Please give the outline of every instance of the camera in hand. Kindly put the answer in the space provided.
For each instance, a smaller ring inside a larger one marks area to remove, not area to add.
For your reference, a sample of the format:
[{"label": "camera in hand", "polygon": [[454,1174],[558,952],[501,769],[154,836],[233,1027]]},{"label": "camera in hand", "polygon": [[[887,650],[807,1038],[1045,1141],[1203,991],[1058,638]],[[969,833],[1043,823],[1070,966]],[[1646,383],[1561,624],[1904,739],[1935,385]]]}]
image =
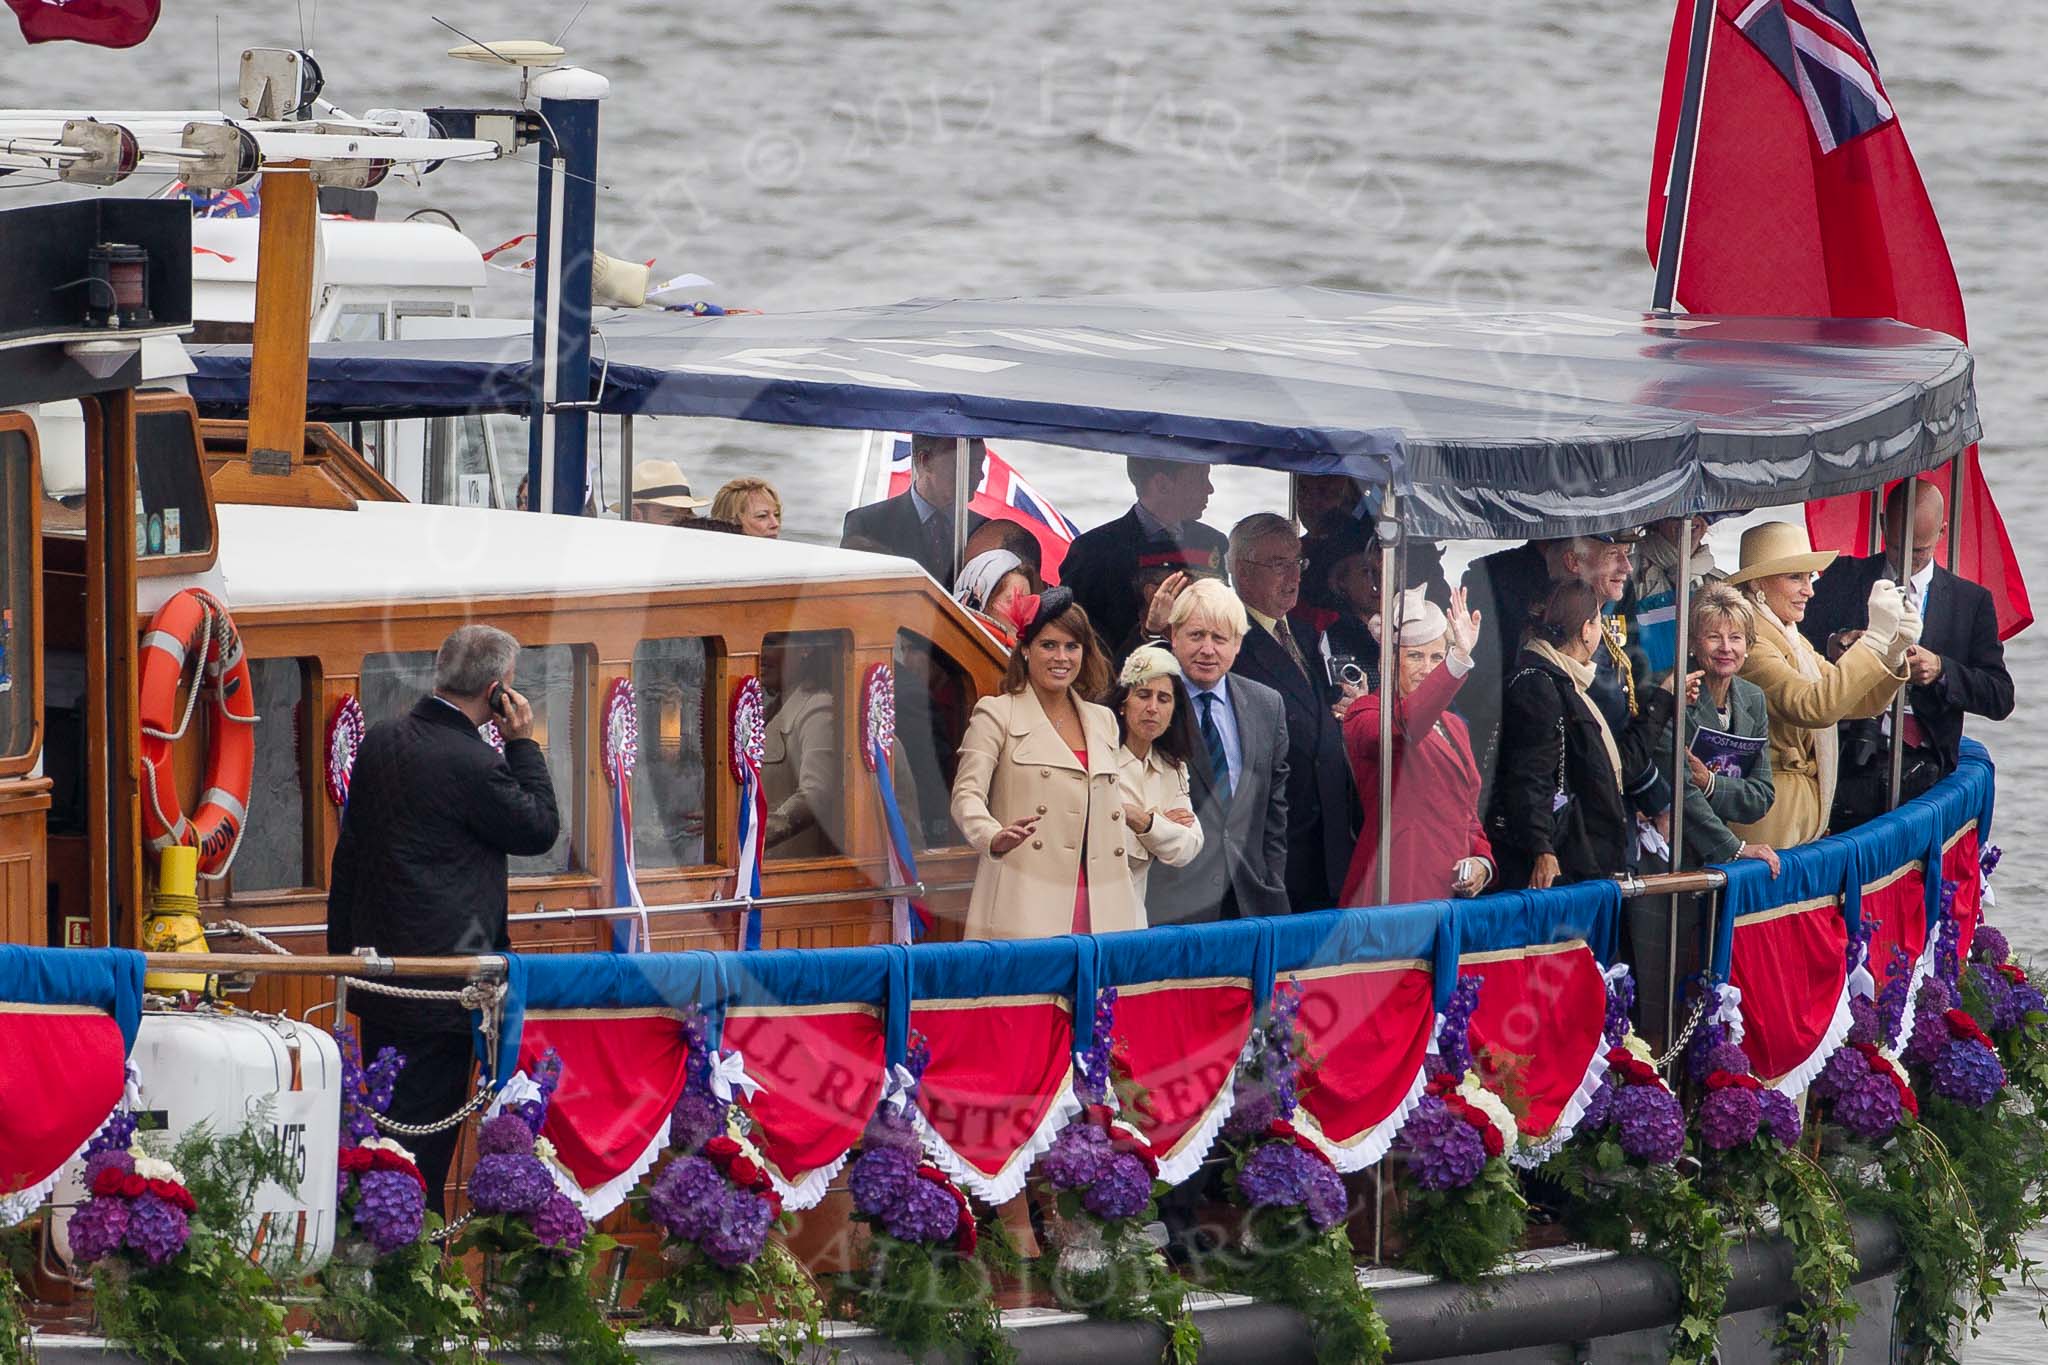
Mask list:
[{"label": "camera in hand", "polygon": [[1367,687],[1368,677],[1357,656],[1339,654],[1325,656],[1326,675],[1331,686],[1335,688],[1345,685],[1360,688]]}]

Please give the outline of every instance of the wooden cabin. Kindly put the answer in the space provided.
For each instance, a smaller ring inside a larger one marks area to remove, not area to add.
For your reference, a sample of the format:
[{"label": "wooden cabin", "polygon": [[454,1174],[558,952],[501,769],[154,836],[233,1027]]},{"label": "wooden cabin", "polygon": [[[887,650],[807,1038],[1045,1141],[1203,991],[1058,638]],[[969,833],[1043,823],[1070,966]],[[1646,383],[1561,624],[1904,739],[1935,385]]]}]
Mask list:
[{"label": "wooden cabin", "polygon": [[[945,812],[950,759],[974,700],[997,686],[1004,651],[913,562],[849,551],[635,523],[405,503],[329,430],[310,426],[303,460],[268,471],[247,458],[240,424],[201,423],[184,395],[149,390],[137,396],[138,518],[177,521],[178,537],[139,528],[134,628],[182,588],[203,587],[228,606],[250,660],[257,714],[256,775],[244,838],[225,877],[201,885],[207,921],[234,918],[301,952],[325,951],[325,885],[341,818],[326,784],[328,723],[345,697],[357,697],[370,724],[402,713],[430,688],[433,653],[448,632],[471,621],[500,625],[523,643],[518,686],[532,700],[562,815],[562,837],[547,855],[512,860],[513,939],[522,950],[591,950],[609,945],[611,920],[577,913],[612,906],[613,808],[598,735],[605,696],[618,678],[634,687],[640,730],[633,794],[636,879],[649,906],[731,900],[736,878],[736,785],[727,759],[734,683],[755,674],[768,686],[771,724],[779,696],[802,684],[828,694],[836,722],[835,789],[817,828],[766,850],[762,941],[770,947],[886,942],[890,927],[886,841],[876,783],[860,758],[862,678],[875,663],[896,668],[899,782],[930,903],[941,917],[963,905],[973,866]],[[10,941],[134,943],[134,906],[97,921],[91,916],[81,739],[91,723],[84,629],[88,608],[82,520],[46,495],[38,544],[49,678],[40,713],[48,821],[47,904],[38,916],[6,894]],[[742,913],[731,908],[650,917],[658,949],[736,947]],[[300,1015],[330,993],[326,981],[264,979],[248,1003]],[[176,749],[177,784],[187,812],[198,797],[208,740],[203,707]]]}]

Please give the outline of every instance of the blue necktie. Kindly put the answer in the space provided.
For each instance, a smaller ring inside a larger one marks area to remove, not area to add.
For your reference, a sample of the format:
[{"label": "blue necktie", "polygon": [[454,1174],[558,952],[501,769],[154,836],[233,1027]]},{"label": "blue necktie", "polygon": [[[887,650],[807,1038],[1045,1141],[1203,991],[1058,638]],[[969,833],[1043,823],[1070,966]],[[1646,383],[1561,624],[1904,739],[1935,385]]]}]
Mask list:
[{"label": "blue necktie", "polygon": [[1232,793],[1232,781],[1227,754],[1220,729],[1215,719],[1215,709],[1218,699],[1214,693],[1203,693],[1198,697],[1201,704],[1200,730],[1207,752],[1217,791],[1223,800],[1228,801]]}]

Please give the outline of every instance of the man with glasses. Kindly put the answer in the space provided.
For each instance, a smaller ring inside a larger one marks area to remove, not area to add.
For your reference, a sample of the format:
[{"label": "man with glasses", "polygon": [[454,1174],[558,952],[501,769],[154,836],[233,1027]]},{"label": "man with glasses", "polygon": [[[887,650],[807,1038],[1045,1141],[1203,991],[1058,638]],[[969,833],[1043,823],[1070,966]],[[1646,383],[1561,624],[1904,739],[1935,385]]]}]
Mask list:
[{"label": "man with glasses", "polygon": [[1229,571],[1252,622],[1231,670],[1235,674],[1278,691],[1286,707],[1288,842],[1284,881],[1295,913],[1336,906],[1358,830],[1358,805],[1340,727],[1331,709],[1335,696],[1310,641],[1297,640],[1288,618],[1299,600],[1305,563],[1292,521],[1275,513],[1258,513],[1239,521],[1228,536]]}]

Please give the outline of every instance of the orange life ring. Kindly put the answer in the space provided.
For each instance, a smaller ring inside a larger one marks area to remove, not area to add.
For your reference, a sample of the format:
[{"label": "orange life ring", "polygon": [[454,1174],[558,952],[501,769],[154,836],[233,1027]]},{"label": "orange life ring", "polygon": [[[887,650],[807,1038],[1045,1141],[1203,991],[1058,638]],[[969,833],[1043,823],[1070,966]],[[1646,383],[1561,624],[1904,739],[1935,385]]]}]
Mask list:
[{"label": "orange life ring", "polygon": [[[256,716],[248,663],[233,622],[223,605],[205,590],[185,588],[156,610],[142,639],[139,704],[143,796],[141,813],[144,837],[152,852],[180,844],[198,846],[200,874],[213,878],[226,873],[247,823],[247,805],[253,785]],[[211,731],[205,787],[196,813],[188,819],[180,807],[173,766],[173,744],[185,732],[202,692],[209,698]],[[177,699],[187,663],[196,652],[199,659],[189,700],[181,715]]]}]

